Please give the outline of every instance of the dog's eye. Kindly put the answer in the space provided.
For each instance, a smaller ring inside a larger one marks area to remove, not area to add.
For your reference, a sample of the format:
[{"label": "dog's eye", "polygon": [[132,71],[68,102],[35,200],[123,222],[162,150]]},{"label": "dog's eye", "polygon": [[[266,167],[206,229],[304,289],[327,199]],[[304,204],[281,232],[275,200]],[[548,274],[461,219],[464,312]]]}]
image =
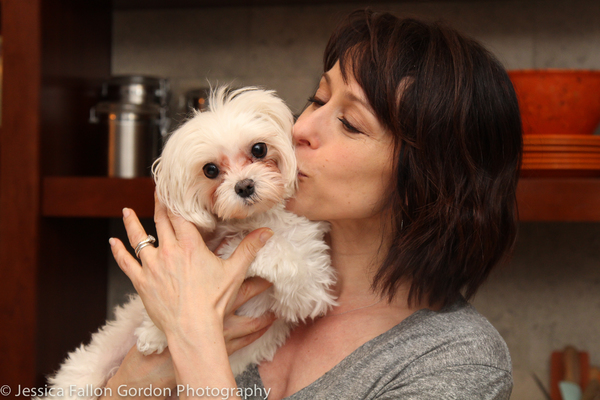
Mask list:
[{"label": "dog's eye", "polygon": [[264,143],[258,143],[254,144],[251,150],[252,155],[257,159],[261,159],[265,157],[267,153],[267,145]]},{"label": "dog's eye", "polygon": [[211,163],[204,165],[203,169],[205,176],[210,179],[215,179],[219,174],[219,169],[215,164]]}]

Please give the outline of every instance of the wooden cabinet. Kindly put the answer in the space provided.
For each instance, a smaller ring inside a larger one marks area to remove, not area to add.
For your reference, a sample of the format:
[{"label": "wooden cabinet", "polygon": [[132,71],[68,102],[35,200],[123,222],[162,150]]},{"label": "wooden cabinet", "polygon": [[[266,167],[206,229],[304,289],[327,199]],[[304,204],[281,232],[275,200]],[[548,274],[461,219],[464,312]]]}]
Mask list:
[{"label": "wooden cabinet", "polygon": [[[105,315],[109,225],[108,217],[120,217],[122,206],[134,207],[141,216],[151,217],[153,207],[153,185],[150,178],[127,180],[102,178],[99,135],[95,135],[87,121],[88,110],[96,101],[95,96],[102,80],[110,75],[111,28],[112,6],[110,0],[2,0],[1,5],[4,67],[2,125],[0,129],[0,321],[0,375],[10,387],[43,385],[44,375],[52,372],[71,349],[103,323]],[[520,182],[518,195],[521,219],[531,221],[600,221],[600,178],[527,178]],[[116,5],[134,6],[140,2],[122,0]]]},{"label": "wooden cabinet", "polygon": [[[106,310],[108,219],[61,218],[47,218],[42,215],[42,183],[50,176],[100,175],[93,149],[97,147],[96,138],[86,131],[88,110],[95,100],[99,82],[110,74],[111,9],[110,1],[50,0],[3,0],[1,4],[3,47],[3,115],[0,136],[0,318],[2,325],[0,332],[0,377],[14,390],[20,385],[27,387],[43,384],[44,375],[52,372],[66,353],[104,321]],[[62,202],[69,203],[70,199],[62,197]]]}]

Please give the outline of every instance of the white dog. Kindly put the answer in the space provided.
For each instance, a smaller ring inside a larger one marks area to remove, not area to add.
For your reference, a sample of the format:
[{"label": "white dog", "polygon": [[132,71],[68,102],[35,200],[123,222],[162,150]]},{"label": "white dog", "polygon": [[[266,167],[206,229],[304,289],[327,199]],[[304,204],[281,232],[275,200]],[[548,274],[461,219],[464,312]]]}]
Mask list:
[{"label": "white dog", "polygon": [[[297,180],[297,169],[291,135],[293,118],[287,106],[273,92],[254,88],[246,88],[228,92],[225,87],[211,93],[208,111],[197,113],[171,135],[153,169],[158,197],[171,211],[194,223],[213,249],[226,238],[225,245],[219,249],[219,256],[228,258],[245,235],[257,228],[270,227],[275,234],[260,251],[248,271],[248,276],[261,276],[274,284],[270,289],[247,302],[238,311],[239,315],[257,317],[272,310],[278,318],[261,338],[230,355],[230,363],[235,376],[244,371],[249,364],[272,359],[276,350],[285,340],[293,324],[326,312],[335,302],[329,288],[335,282],[327,247],[323,240],[328,225],[309,221],[284,210],[284,201],[293,195]],[[167,345],[166,337],[150,320],[139,297],[135,294],[127,304],[116,309],[116,318],[93,335],[90,344],[79,348],[70,354],[55,376],[49,379],[56,395],[61,388],[65,398],[95,398],[118,367],[129,349],[137,342],[138,349],[145,354],[163,351]]]}]

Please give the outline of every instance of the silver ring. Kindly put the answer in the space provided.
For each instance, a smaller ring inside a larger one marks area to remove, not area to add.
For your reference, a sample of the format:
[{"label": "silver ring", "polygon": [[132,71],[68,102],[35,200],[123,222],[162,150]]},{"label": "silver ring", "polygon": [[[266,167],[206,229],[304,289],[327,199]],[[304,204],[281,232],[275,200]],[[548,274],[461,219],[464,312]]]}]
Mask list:
[{"label": "silver ring", "polygon": [[142,249],[147,246],[152,245],[156,242],[156,240],[152,235],[148,235],[147,238],[138,243],[135,249],[135,253],[137,258],[139,258],[139,254],[141,250]]}]

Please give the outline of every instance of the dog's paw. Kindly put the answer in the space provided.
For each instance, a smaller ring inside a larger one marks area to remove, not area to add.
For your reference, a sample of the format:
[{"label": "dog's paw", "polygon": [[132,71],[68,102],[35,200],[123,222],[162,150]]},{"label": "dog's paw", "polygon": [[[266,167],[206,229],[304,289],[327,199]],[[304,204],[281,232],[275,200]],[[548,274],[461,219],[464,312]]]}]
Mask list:
[{"label": "dog's paw", "polygon": [[159,354],[162,353],[167,346],[167,341],[164,333],[154,326],[149,327],[141,327],[137,329],[135,333],[137,337],[137,348],[142,354],[147,355],[155,353]]},{"label": "dog's paw", "polygon": [[161,354],[167,346],[167,344],[166,343],[162,343],[144,342],[138,339],[137,346],[138,351],[145,355],[145,356],[156,353],[157,354]]},{"label": "dog's paw", "polygon": [[137,346],[138,351],[145,355],[149,355],[154,353],[158,354],[162,353],[167,346],[167,341],[146,341],[138,337]]}]

